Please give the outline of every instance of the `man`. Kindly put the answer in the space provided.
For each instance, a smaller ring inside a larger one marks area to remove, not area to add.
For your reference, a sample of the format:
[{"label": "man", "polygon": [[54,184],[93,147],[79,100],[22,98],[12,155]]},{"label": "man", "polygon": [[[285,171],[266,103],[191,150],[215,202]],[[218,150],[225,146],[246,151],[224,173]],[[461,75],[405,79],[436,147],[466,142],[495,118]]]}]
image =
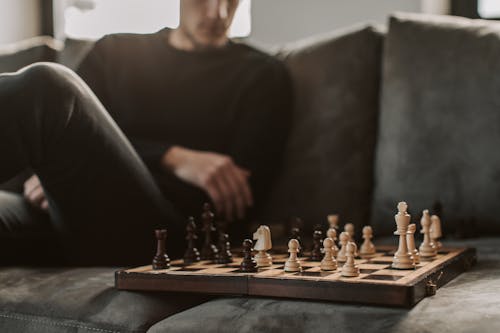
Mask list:
[{"label": "man", "polygon": [[[244,45],[234,43],[227,38],[227,33],[238,4],[237,0],[181,0],[181,25],[175,30],[165,29],[152,35],[139,35],[125,34],[108,36],[99,41],[80,66],[78,72],[91,88],[132,143],[153,174],[163,193],[184,214],[197,214],[206,195],[213,201],[218,212],[229,220],[243,218],[255,199],[263,198],[271,183],[285,140],[289,118],[288,114],[291,98],[288,77],[282,64],[272,58]],[[113,215],[113,207],[128,190],[126,184],[116,178],[109,186],[116,186],[116,197],[109,198],[111,205],[93,202],[74,205],[74,209],[92,205],[89,210],[98,213],[97,206],[106,211],[110,221],[106,226],[97,226],[95,231],[105,234],[114,233],[111,228],[122,213]],[[48,202],[36,178],[31,178],[26,184],[26,196],[32,203],[44,208],[50,206],[56,225],[66,227],[66,221],[57,215],[57,204],[48,191]],[[109,156],[91,157],[94,165],[109,164]],[[80,184],[85,181],[85,177],[75,177],[74,166],[67,166]],[[67,199],[63,199],[67,215],[75,215],[68,207]],[[170,229],[182,232],[178,221]],[[170,220],[179,220],[168,207]],[[82,229],[83,235],[89,232],[87,226]],[[49,184],[41,178],[46,191]],[[50,175],[57,178],[61,175]]]}]

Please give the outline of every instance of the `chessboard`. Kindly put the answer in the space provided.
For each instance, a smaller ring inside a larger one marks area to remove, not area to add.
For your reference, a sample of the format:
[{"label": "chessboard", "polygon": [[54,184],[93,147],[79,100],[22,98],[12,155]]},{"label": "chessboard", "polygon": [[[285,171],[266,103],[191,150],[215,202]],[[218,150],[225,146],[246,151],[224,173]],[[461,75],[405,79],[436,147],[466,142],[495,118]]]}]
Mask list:
[{"label": "chessboard", "polygon": [[300,272],[284,272],[284,265],[289,255],[284,251],[272,253],[273,263],[270,267],[260,268],[254,273],[247,273],[240,270],[241,257],[234,254],[232,264],[215,264],[209,261],[201,261],[185,265],[182,260],[174,260],[168,269],[153,270],[151,265],[117,271],[115,275],[115,284],[118,289],[129,290],[189,292],[210,294],[258,296],[304,299],[402,307],[412,307],[425,297],[434,295],[437,289],[471,267],[476,261],[476,249],[466,248],[441,248],[435,258],[428,261],[423,260],[412,270],[402,270],[390,268],[396,247],[377,246],[376,255],[369,259],[356,257],[355,262],[361,271],[358,277],[341,277],[341,264],[336,271],[321,271],[319,261],[311,261],[306,254],[300,260],[302,268]]}]

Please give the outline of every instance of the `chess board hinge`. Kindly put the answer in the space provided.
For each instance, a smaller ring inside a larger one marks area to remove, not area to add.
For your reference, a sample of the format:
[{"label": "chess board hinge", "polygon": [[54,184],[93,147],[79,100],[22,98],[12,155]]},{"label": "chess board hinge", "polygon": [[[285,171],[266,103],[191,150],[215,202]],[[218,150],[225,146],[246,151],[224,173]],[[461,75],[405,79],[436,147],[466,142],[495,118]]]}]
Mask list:
[{"label": "chess board hinge", "polygon": [[436,293],[437,289],[437,285],[439,281],[443,275],[443,271],[441,271],[435,280],[435,281],[431,278],[433,277],[429,277],[426,283],[426,296],[434,296]]}]

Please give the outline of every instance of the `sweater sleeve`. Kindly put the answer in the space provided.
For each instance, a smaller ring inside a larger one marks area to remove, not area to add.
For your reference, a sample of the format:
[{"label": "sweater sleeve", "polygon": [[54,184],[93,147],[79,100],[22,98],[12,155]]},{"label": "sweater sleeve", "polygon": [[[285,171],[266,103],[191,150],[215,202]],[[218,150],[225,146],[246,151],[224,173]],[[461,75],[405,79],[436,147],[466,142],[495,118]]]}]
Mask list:
[{"label": "sweater sleeve", "polygon": [[151,169],[160,169],[160,165],[161,159],[164,154],[171,146],[171,144],[134,136],[126,132],[122,123],[120,115],[120,110],[116,110],[111,103],[111,96],[117,91],[113,91],[112,83],[110,79],[113,70],[110,61],[113,57],[113,50],[117,48],[113,41],[113,36],[106,36],[97,41],[92,49],[83,60],[77,69],[77,73],[89,86],[121,129],[122,129],[133,146],[145,163]]},{"label": "sweater sleeve", "polygon": [[291,110],[293,102],[292,86],[289,74],[284,64],[272,59],[258,70],[254,71],[253,75],[237,103],[237,119],[230,150],[235,162],[251,171],[251,184],[257,201],[263,200],[271,185],[281,164],[291,121]]}]

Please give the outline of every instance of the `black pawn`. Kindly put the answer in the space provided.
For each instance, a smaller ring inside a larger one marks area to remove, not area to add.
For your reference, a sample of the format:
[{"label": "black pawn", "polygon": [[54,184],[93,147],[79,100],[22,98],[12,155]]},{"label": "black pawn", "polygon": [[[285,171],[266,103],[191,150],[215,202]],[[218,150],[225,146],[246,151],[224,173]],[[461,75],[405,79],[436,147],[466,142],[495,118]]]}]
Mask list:
[{"label": "black pawn", "polygon": [[200,253],[196,247],[195,243],[198,238],[196,234],[196,225],[193,217],[189,217],[188,222],[186,226],[186,232],[187,248],[183,258],[185,264],[190,264],[194,262],[200,261]]},{"label": "black pawn", "polygon": [[323,232],[320,230],[315,230],[313,234],[313,247],[311,253],[310,260],[315,261],[321,261],[322,259],[321,246],[323,239]]},{"label": "black pawn", "polygon": [[299,243],[299,251],[297,254],[298,257],[302,257],[303,256],[302,243],[300,233],[300,229],[297,227],[293,227],[291,230],[289,241],[292,239],[296,239]]},{"label": "black pawn", "polygon": [[166,248],[165,243],[166,245],[167,229],[159,229],[155,231],[155,236],[157,240],[157,250],[152,262],[152,269],[157,270],[166,269],[170,267],[170,260],[166,252]]},{"label": "black pawn", "polygon": [[212,239],[212,234],[215,230],[213,225],[214,217],[210,204],[205,203],[203,207],[203,212],[201,216],[202,221],[203,225],[203,230],[205,237],[203,246],[201,252],[201,259],[204,260],[212,260],[212,261],[217,259],[218,253],[217,247],[213,244]]},{"label": "black pawn", "polygon": [[253,246],[253,242],[249,239],[245,239],[243,243],[243,259],[240,266],[240,270],[243,272],[257,272],[257,264],[255,260],[252,255]]},{"label": "black pawn", "polygon": [[229,236],[225,233],[220,233],[219,236],[219,256],[217,260],[217,263],[222,264],[232,263],[233,262],[232,255],[230,248]]}]

